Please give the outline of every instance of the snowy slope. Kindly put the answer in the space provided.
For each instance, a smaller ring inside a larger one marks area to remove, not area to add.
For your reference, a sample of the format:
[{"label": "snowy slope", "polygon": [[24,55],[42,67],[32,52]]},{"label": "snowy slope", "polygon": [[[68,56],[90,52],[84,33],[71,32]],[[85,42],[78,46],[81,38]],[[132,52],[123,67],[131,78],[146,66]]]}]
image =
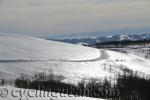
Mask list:
[{"label": "snowy slope", "polygon": [[108,55],[111,55],[109,59],[110,59],[116,63],[117,64],[121,64],[125,66],[128,66],[126,67],[135,71],[143,72],[149,74],[150,74],[150,61],[146,59],[145,59],[142,57],[136,56],[131,54],[123,53],[112,51],[107,51]]},{"label": "snowy slope", "polygon": [[18,35],[0,34],[0,60],[14,60],[18,59],[27,60],[41,59],[39,60],[46,59],[57,59],[74,60],[82,60],[91,59],[99,57],[99,53],[98,50],[90,48],[87,48],[82,46],[78,46],[67,44],[64,43],[51,41],[39,39],[31,37],[24,36]]},{"label": "snowy slope", "polygon": [[[82,79],[86,79],[108,77],[115,77],[115,75],[119,69],[115,66],[125,66],[128,68],[149,74],[150,74],[150,63],[149,61],[139,57],[131,55],[127,55],[120,53],[112,51],[106,50],[100,50],[92,48],[75,45],[58,42],[51,41],[30,37],[18,35],[0,34],[0,78],[3,78],[8,79],[17,77],[20,73],[24,73],[30,75],[34,74],[36,72],[40,71],[44,72],[49,73],[53,71],[53,73],[62,75],[66,77],[66,81],[71,82],[75,82]],[[113,73],[112,71],[111,73],[109,67],[110,67],[111,65],[114,69]]]}]

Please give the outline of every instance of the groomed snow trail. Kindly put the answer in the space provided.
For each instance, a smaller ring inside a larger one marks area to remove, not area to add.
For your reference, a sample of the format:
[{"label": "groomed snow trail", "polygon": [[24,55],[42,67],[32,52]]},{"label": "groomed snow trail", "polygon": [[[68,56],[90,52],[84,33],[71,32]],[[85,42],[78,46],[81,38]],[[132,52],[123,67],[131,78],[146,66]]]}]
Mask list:
[{"label": "groomed snow trail", "polygon": [[99,57],[97,58],[86,60],[72,60],[58,59],[54,59],[40,60],[26,60],[22,59],[16,60],[0,60],[0,63],[15,63],[28,62],[42,62],[47,61],[45,62],[50,61],[54,61],[67,62],[94,62],[107,59],[108,57],[109,59],[109,57],[106,51],[104,50],[99,50]]}]

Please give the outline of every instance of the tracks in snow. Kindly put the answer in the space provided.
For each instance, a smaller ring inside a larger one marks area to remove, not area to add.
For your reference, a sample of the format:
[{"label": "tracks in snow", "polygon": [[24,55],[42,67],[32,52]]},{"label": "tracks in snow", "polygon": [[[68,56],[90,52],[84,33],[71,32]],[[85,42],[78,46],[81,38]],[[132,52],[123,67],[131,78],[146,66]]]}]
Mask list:
[{"label": "tracks in snow", "polygon": [[20,63],[33,62],[42,62],[55,61],[68,62],[94,62],[106,59],[110,58],[109,57],[109,56],[105,50],[99,50],[99,57],[94,59],[84,60],[72,60],[58,59],[54,59],[40,60],[35,60],[37,59],[33,60],[24,60],[20,59],[16,60],[0,60],[0,63]]}]

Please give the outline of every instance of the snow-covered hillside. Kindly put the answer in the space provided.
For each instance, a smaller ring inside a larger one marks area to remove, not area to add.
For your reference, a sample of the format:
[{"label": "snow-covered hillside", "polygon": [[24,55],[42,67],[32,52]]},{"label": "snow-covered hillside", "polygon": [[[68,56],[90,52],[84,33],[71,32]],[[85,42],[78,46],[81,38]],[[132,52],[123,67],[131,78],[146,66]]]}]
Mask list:
[{"label": "snow-covered hillside", "polygon": [[84,46],[77,46],[63,43],[59,42],[49,41],[44,40],[31,37],[22,36],[20,35],[16,35],[0,34],[0,60],[37,60],[42,60],[55,59],[72,60],[82,60],[93,59],[99,57],[99,51],[95,49],[83,47]]},{"label": "snow-covered hillside", "polygon": [[[92,48],[75,45],[58,42],[50,41],[32,37],[17,35],[4,34],[0,34],[0,78],[8,79],[13,78],[14,78],[20,74],[20,73],[24,73],[30,75],[40,71],[48,73],[52,72],[55,74],[62,75],[66,77],[66,81],[70,82],[74,82],[83,79],[99,78],[106,77],[114,77],[118,70],[120,70],[118,66],[122,67],[123,66],[127,67],[127,68],[135,70],[149,74],[150,72],[150,63],[148,60],[135,56],[131,55],[127,55],[120,53],[112,51],[106,50],[100,50]],[[113,70],[109,70],[110,66],[113,67]]]}]

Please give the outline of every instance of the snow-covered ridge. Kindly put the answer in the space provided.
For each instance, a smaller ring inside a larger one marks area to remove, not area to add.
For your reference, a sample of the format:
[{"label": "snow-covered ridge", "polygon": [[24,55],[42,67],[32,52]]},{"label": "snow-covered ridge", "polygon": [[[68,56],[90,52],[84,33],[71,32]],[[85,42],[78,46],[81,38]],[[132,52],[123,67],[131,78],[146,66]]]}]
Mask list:
[{"label": "snow-covered ridge", "polygon": [[100,55],[99,56],[99,51],[96,49],[80,46],[78,46],[70,44],[45,40],[37,38],[25,36],[20,35],[4,34],[0,34],[0,60],[45,60],[52,59],[75,60],[86,60],[98,58]]},{"label": "snow-covered ridge", "polygon": [[149,33],[145,34],[128,34],[126,33],[124,34],[111,35],[107,36],[99,36],[92,38],[94,37],[82,38],[73,38],[69,39],[71,38],[66,39],[68,38],[64,39],[54,39],[57,41],[65,42],[67,43],[78,44],[93,45],[97,43],[100,43],[114,41],[121,41],[128,40],[132,41],[139,40],[150,40],[150,35]]}]

